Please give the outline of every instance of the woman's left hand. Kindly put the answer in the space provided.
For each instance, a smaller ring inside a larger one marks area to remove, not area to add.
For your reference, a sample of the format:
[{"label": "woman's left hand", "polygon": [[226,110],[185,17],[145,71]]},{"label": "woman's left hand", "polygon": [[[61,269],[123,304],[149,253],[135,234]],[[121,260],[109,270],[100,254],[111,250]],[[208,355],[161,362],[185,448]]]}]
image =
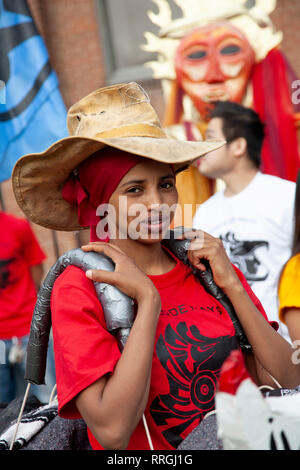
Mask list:
[{"label": "woman's left hand", "polygon": [[188,253],[188,258],[192,266],[202,271],[206,270],[205,265],[200,261],[205,258],[209,263],[212,271],[214,280],[219,287],[225,291],[229,288],[236,285],[240,285],[239,279],[228,257],[222,242],[219,238],[216,238],[201,230],[195,230],[191,231],[188,231],[183,234],[183,238],[191,240]]}]

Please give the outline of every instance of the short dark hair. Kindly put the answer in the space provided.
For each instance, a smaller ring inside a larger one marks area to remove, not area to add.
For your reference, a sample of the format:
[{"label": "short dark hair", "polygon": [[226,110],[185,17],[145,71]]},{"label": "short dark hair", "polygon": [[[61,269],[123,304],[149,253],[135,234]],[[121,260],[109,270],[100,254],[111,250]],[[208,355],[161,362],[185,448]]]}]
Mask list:
[{"label": "short dark hair", "polygon": [[227,142],[230,143],[241,137],[245,138],[247,145],[247,154],[255,166],[255,167],[259,168],[261,163],[261,152],[265,135],[265,126],[256,112],[251,109],[230,101],[218,101],[210,114],[210,119],[215,118],[220,118],[223,122],[223,132]]}]

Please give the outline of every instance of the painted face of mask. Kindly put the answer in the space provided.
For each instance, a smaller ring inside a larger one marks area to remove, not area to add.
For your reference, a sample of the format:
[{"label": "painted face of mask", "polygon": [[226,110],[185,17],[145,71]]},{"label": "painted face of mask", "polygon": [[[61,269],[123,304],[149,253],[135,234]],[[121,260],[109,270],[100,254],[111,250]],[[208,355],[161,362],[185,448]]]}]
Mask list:
[{"label": "painted face of mask", "polygon": [[197,109],[203,117],[211,110],[213,101],[228,100],[236,102],[241,102],[243,98],[255,59],[254,51],[243,33],[228,22],[222,22],[193,30],[183,38],[177,50],[175,60],[175,67],[178,81],[184,91],[192,100]]}]

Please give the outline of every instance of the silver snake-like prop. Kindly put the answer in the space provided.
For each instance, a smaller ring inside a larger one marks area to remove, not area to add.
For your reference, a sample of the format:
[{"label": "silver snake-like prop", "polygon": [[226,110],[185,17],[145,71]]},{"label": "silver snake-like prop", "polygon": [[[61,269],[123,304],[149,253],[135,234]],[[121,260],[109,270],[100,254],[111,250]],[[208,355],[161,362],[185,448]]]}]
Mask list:
[{"label": "silver snake-like prop", "polygon": [[[44,384],[48,344],[51,327],[51,312],[50,308],[51,292],[55,281],[62,272],[70,265],[78,267],[85,272],[91,269],[98,269],[110,271],[114,271],[114,264],[111,259],[106,256],[93,252],[84,252],[79,248],[68,251],[59,258],[49,271],[39,291],[32,319],[29,339],[27,350],[25,380],[38,385]],[[116,335],[121,350],[123,349],[131,329],[134,319],[133,300],[123,293],[116,287],[103,283],[94,282],[96,293],[102,306],[107,328],[110,333]],[[206,260],[202,260],[206,267],[206,271],[200,271],[192,268],[194,274],[200,281],[209,294],[215,297],[225,308],[229,314],[235,328],[236,335],[242,348],[247,349],[251,348],[238,319],[231,302],[221,289],[215,284],[209,264]],[[176,239],[178,233],[182,234],[182,227],[168,232],[162,244],[184,263],[188,264],[187,253],[190,241],[186,239],[182,240]]]}]

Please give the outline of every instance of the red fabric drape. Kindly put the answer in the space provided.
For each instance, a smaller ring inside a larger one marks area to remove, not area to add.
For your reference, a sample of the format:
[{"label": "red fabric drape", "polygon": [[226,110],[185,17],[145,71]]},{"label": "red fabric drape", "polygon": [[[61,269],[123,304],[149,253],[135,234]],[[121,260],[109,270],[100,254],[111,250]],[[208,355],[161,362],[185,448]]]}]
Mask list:
[{"label": "red fabric drape", "polygon": [[252,77],[253,89],[253,102],[254,108],[266,125],[266,137],[262,153],[262,172],[293,181],[296,181],[298,169],[300,165],[297,134],[294,115],[294,111],[291,97],[293,91],[288,81],[287,65],[283,55],[278,49],[273,49],[264,60],[255,66]]}]

